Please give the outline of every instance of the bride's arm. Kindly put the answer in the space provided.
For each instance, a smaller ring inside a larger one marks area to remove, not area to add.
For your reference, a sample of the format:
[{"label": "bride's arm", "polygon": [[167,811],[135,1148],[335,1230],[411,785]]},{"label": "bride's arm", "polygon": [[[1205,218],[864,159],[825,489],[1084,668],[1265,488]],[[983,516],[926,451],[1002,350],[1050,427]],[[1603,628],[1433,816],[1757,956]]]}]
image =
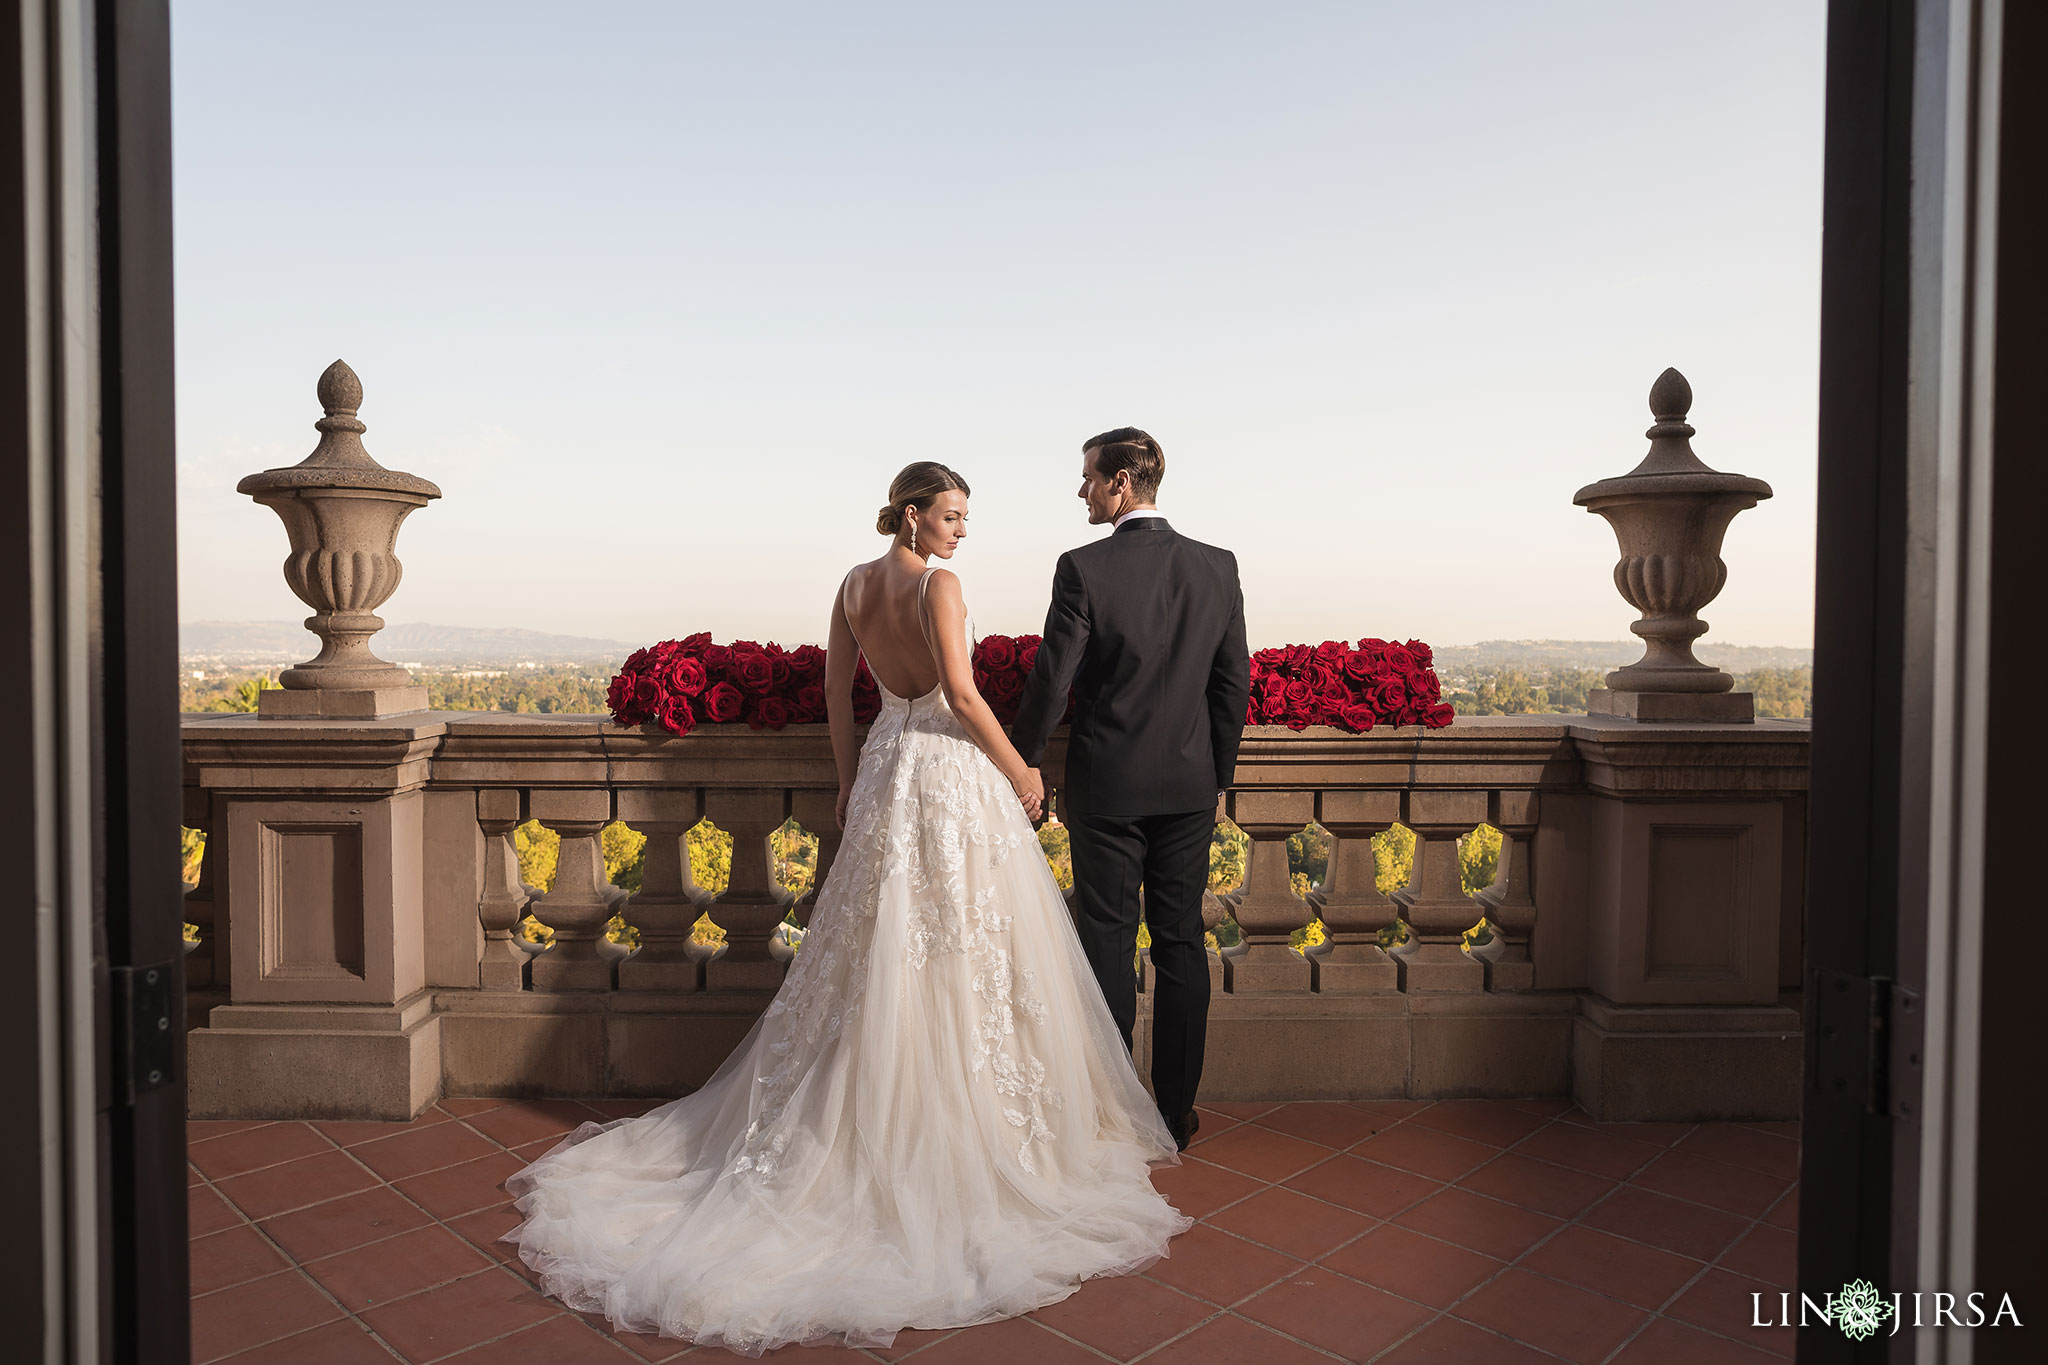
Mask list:
[{"label": "bride's arm", "polygon": [[847,805],[857,770],[858,760],[852,693],[859,651],[843,608],[844,583],[833,600],[829,630],[824,686],[831,742],[838,779],[836,815],[838,826],[844,830]]},{"label": "bride's arm", "polygon": [[1038,772],[1024,761],[974,683],[970,648],[966,638],[964,600],[957,577],[945,569],[933,574],[924,598],[945,699],[969,737],[1011,782],[1031,819],[1038,820],[1043,802],[1043,782]]}]

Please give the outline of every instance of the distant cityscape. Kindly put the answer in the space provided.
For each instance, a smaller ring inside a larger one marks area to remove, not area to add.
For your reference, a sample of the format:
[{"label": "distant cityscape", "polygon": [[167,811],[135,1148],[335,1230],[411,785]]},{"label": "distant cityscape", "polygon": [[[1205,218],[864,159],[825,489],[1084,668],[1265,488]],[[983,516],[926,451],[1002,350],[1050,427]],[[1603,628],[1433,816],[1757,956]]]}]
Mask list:
[{"label": "distant cityscape", "polygon": [[[420,624],[389,626],[372,641],[381,656],[412,670],[429,691],[432,709],[591,713],[603,711],[605,684],[636,644],[534,631]],[[1463,715],[1574,713],[1585,711],[1589,689],[1603,685],[1605,672],[1641,658],[1642,642],[1634,641],[1498,640],[1435,647],[1435,664],[1445,697]],[[318,642],[297,623],[192,622],[181,626],[182,709],[188,711],[253,710],[259,690],[283,669],[311,657]],[[1696,647],[1699,658],[1736,676],[1736,688],[1756,694],[1758,716],[1799,718],[1811,716],[1811,648],[1719,644],[1709,637]]]}]

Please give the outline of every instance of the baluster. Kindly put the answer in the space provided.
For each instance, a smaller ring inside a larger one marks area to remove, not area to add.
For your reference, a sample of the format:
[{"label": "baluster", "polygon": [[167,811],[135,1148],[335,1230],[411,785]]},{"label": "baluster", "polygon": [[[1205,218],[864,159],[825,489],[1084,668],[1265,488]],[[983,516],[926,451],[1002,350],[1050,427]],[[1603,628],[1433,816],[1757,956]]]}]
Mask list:
[{"label": "baluster", "polygon": [[1530,940],[1538,911],[1533,898],[1533,855],[1538,819],[1538,793],[1509,790],[1496,794],[1496,814],[1490,822],[1503,833],[1502,846],[1494,882],[1474,893],[1473,899],[1481,905],[1502,946],[1484,962],[1487,989],[1492,992],[1533,989],[1534,979]]},{"label": "baluster", "polygon": [[810,891],[792,907],[800,928],[807,929],[830,868],[841,846],[843,836],[836,819],[836,791],[808,789],[791,792],[791,817],[818,841],[814,879]]},{"label": "baluster", "polygon": [[1318,822],[1333,837],[1329,868],[1321,892],[1320,915],[1328,935],[1329,950],[1313,961],[1319,991],[1336,995],[1398,989],[1399,973],[1394,961],[1376,943],[1378,933],[1398,918],[1399,907],[1377,888],[1373,838],[1398,820],[1401,794],[1397,791],[1333,790],[1320,794]]},{"label": "baluster", "polygon": [[486,937],[480,964],[480,987],[485,990],[522,990],[527,956],[516,940],[517,927],[527,910],[529,898],[521,882],[513,833],[520,822],[520,793],[517,789],[488,788],[477,791],[478,820],[483,836],[483,886],[477,912]]},{"label": "baluster", "polygon": [[225,853],[225,839],[216,839],[211,794],[201,787],[187,787],[182,790],[184,826],[199,831],[205,839],[197,883],[184,892],[183,920],[197,926],[201,942],[186,954],[187,986],[227,985],[231,975],[227,944],[228,917],[218,914],[216,888],[226,884],[216,875]]},{"label": "baluster", "polygon": [[703,806],[695,789],[669,790],[623,789],[616,794],[620,820],[646,835],[640,890],[631,896],[622,913],[640,931],[640,950],[617,965],[620,989],[694,992],[701,989],[701,963],[688,951],[691,933],[707,895],[695,885],[690,872],[686,835],[700,820]]},{"label": "baluster", "polygon": [[611,816],[611,794],[604,790],[567,790],[539,789],[530,794],[531,817],[561,836],[556,876],[544,903],[545,922],[554,930],[553,948],[532,961],[532,979],[535,990],[609,990],[613,981],[613,964],[599,953],[597,943],[614,909],[605,891],[600,835]]},{"label": "baluster", "polygon": [[1416,834],[1414,865],[1408,885],[1393,895],[1417,941],[1413,951],[1397,959],[1403,991],[1481,991],[1484,987],[1484,968],[1461,949],[1462,934],[1483,911],[1462,889],[1457,841],[1487,818],[1488,793],[1484,791],[1411,790],[1406,794],[1409,814],[1402,822]]},{"label": "baluster", "polygon": [[1292,891],[1286,840],[1313,818],[1315,797],[1311,791],[1239,791],[1232,795],[1232,819],[1250,838],[1243,898],[1235,911],[1248,950],[1233,964],[1229,977],[1232,994],[1308,991],[1313,988],[1313,972],[1309,962],[1290,948],[1288,939],[1295,930],[1306,927],[1315,915],[1311,907]]},{"label": "baluster", "polygon": [[727,933],[726,953],[705,963],[707,991],[773,990],[779,986],[787,965],[769,951],[769,937],[790,906],[786,895],[774,880],[769,835],[785,821],[788,793],[778,788],[709,788],[704,793],[705,815],[733,836],[730,883],[711,908],[712,917]]}]

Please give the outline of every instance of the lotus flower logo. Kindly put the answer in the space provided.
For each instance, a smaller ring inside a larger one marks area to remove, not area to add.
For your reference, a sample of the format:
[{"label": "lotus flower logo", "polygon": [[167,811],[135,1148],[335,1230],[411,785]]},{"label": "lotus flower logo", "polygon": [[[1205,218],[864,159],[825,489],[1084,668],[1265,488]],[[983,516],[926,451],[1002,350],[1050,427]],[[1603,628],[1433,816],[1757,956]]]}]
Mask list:
[{"label": "lotus flower logo", "polygon": [[1871,1337],[1894,1311],[1894,1305],[1884,1299],[1873,1285],[1861,1278],[1848,1283],[1833,1297],[1832,1312],[1835,1323],[1847,1336],[1860,1341]]}]

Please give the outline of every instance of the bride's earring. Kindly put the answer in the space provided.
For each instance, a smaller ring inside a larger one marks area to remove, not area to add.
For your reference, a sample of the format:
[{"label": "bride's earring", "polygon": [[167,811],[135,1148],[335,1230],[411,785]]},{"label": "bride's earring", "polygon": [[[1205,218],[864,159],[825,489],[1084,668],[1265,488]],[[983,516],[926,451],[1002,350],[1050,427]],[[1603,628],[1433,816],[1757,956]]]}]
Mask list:
[{"label": "bride's earring", "polygon": [[915,521],[913,521],[911,526],[910,549],[914,555],[917,550],[917,526]]}]

